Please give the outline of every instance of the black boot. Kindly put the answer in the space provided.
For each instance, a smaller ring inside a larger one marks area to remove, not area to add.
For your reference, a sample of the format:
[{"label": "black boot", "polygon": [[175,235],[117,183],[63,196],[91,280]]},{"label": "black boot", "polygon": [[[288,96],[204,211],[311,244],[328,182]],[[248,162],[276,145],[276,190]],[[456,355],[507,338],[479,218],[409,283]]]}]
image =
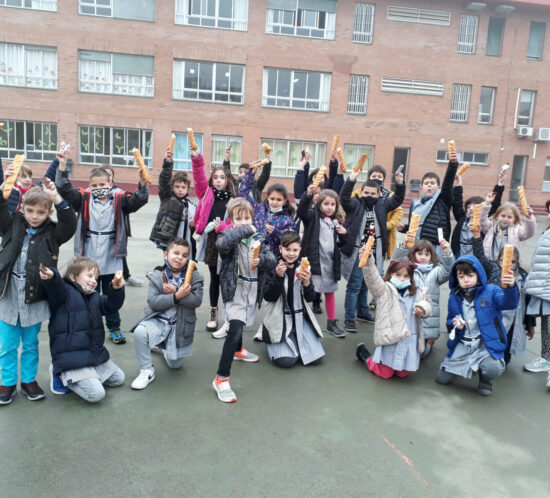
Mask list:
[{"label": "black boot", "polygon": [[356,348],[356,357],[361,361],[366,362],[371,355],[371,354],[363,343],[359,343]]},{"label": "black boot", "polygon": [[480,371],[479,374],[479,383],[477,391],[479,395],[484,396],[490,396],[493,394],[493,390],[492,381],[488,378]]},{"label": "black boot", "polygon": [[336,337],[340,338],[344,338],[346,334],[345,333],[344,331],[339,328],[338,324],[338,320],[327,320],[327,331],[334,335]]}]

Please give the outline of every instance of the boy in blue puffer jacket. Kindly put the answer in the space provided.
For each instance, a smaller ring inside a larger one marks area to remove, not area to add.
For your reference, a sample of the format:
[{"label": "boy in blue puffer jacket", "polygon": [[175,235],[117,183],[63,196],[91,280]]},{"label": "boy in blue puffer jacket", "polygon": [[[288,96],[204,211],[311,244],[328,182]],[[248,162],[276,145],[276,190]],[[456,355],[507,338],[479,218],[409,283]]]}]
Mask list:
[{"label": "boy in blue puffer jacket", "polygon": [[479,373],[478,395],[487,396],[492,395],[492,380],[502,374],[505,370],[504,353],[507,347],[506,331],[502,321],[502,310],[513,310],[518,306],[519,293],[512,272],[502,277],[502,283],[508,285],[504,289],[488,283],[485,271],[476,256],[467,255],[457,259],[452,268],[449,283],[451,293],[449,297],[447,327],[450,332],[448,343],[449,351],[436,376],[436,381],[441,384],[448,384],[457,376],[471,378],[473,373]]}]

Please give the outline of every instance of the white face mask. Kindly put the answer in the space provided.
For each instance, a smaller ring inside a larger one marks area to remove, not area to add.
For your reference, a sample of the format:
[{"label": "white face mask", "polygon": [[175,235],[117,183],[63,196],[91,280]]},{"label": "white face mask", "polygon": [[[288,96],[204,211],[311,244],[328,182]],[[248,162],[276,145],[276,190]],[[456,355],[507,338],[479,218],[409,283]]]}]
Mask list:
[{"label": "white face mask", "polygon": [[410,279],[403,281],[400,280],[394,276],[392,276],[390,280],[391,283],[399,290],[405,289],[411,285],[411,283]]},{"label": "white face mask", "polygon": [[278,213],[282,211],[283,210],[283,206],[278,206],[280,207],[274,208],[270,207],[270,211],[273,213]]}]

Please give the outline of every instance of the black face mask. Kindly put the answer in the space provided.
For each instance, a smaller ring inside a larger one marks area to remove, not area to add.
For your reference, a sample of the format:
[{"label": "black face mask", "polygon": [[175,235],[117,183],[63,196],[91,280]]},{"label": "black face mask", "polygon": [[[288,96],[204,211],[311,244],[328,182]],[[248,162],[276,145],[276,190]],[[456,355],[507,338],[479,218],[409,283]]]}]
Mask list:
[{"label": "black face mask", "polygon": [[377,197],[371,196],[366,196],[362,198],[363,200],[363,201],[367,207],[372,208],[376,203],[378,199]]}]

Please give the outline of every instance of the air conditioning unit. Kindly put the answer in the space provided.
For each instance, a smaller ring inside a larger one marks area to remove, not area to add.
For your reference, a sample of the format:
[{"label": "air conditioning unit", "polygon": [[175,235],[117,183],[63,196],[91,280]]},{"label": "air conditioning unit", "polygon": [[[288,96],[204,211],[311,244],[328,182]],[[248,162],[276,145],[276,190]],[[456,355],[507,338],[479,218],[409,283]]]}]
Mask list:
[{"label": "air conditioning unit", "polygon": [[536,139],[536,141],[550,141],[550,128],[539,128],[537,132]]},{"label": "air conditioning unit", "polygon": [[533,135],[533,129],[532,127],[522,126],[518,126],[516,132],[517,130],[517,136],[521,138],[530,137]]}]

